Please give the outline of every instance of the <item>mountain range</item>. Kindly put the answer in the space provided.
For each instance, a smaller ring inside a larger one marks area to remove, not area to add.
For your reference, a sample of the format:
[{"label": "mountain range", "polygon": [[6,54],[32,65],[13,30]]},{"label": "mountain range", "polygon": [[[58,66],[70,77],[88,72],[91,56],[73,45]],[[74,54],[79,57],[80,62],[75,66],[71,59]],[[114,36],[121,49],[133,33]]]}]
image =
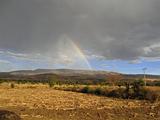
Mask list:
[{"label": "mountain range", "polygon": [[[1,72],[0,75],[0,79],[3,80],[22,80],[39,81],[46,81],[50,79],[51,77],[55,76],[59,78],[61,79],[59,80],[68,80],[80,82],[83,81],[94,81],[98,82],[101,81],[101,82],[106,80],[106,78],[110,75],[122,75],[124,80],[137,79],[141,79],[145,76],[142,74],[124,74],[115,72],[105,71],[87,70],[83,70],[65,69],[38,69],[34,70],[23,70],[7,72]],[[148,81],[160,81],[160,75],[151,75],[147,74],[146,77]]]}]

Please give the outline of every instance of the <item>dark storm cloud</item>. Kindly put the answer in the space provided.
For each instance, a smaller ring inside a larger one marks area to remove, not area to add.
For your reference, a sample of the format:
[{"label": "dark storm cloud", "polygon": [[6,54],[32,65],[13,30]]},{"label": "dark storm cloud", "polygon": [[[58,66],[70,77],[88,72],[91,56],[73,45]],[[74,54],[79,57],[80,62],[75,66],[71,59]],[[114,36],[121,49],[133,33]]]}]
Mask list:
[{"label": "dark storm cloud", "polygon": [[160,7],[160,0],[0,0],[0,48],[4,50],[11,50],[17,53],[31,54],[35,53],[39,53],[47,55],[47,53],[56,54],[58,49],[57,47],[58,42],[63,35],[67,35],[83,49],[89,51],[93,54],[106,57],[108,59],[112,59],[133,60],[137,59],[141,57],[160,57],[160,13],[159,15]]}]

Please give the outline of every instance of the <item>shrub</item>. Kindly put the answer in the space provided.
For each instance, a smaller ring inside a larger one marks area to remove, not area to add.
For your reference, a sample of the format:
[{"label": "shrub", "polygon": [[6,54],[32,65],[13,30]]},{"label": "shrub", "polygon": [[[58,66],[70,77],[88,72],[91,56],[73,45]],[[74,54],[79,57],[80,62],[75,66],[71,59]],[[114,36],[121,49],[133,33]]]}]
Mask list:
[{"label": "shrub", "polygon": [[103,90],[101,88],[97,88],[94,90],[94,94],[98,95],[102,95],[103,94]]},{"label": "shrub", "polygon": [[50,88],[54,86],[50,81],[49,83],[48,83]]},{"label": "shrub", "polygon": [[144,84],[145,85],[144,81],[140,79],[141,80],[137,80],[133,82],[132,88],[134,92],[134,96],[133,94],[134,97],[139,99],[143,99],[144,95],[145,97],[146,92],[147,91],[143,89]]},{"label": "shrub", "polygon": [[151,101],[149,102],[154,102],[160,99],[160,95],[157,93],[153,91],[147,90],[145,97],[145,99]]},{"label": "shrub", "polygon": [[49,86],[49,87],[53,87],[55,84],[55,82],[51,80],[48,82]]},{"label": "shrub", "polygon": [[160,86],[160,81],[157,81],[155,84],[155,86]]},{"label": "shrub", "polygon": [[15,88],[15,87],[14,83],[11,83],[10,87],[11,85],[11,88]]},{"label": "shrub", "polygon": [[83,88],[80,90],[80,92],[85,93],[89,93],[89,87],[87,86]]},{"label": "shrub", "polygon": [[114,89],[109,89],[105,87],[99,86],[101,87],[94,87],[84,86],[86,87],[82,86],[81,87],[79,86],[75,86],[77,85],[72,86],[66,85],[68,86],[54,86],[54,89],[62,90],[67,91],[71,91],[75,92],[86,93],[98,95],[102,95],[104,96],[116,98],[131,99],[150,100],[149,101],[153,102],[160,99],[160,95],[154,91],[152,91],[149,89],[145,89],[141,83],[140,81],[135,81],[133,84],[127,83],[125,85],[126,88],[122,87],[117,89],[118,88]]},{"label": "shrub", "polygon": [[146,99],[146,97],[148,90],[144,89],[145,88],[140,88],[138,92],[136,93],[134,93],[134,98],[139,99]]},{"label": "shrub", "polygon": [[124,92],[125,94],[124,89],[120,88],[119,89],[110,91],[107,96],[110,97],[123,98],[124,98]]}]

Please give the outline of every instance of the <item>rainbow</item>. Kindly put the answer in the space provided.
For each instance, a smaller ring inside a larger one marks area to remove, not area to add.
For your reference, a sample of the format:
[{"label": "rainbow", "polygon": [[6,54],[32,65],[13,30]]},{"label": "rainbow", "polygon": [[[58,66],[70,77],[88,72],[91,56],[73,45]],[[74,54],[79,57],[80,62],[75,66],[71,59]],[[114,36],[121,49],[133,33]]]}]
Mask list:
[{"label": "rainbow", "polygon": [[92,70],[92,68],[86,56],[78,45],[69,37],[65,35],[64,34],[63,38],[60,39],[60,43],[61,43],[59,46],[59,47],[61,50],[59,51],[63,51],[60,53],[62,53],[70,59],[74,61],[74,63],[72,63],[77,65],[73,65],[77,67],[77,69],[82,68]]},{"label": "rainbow", "polygon": [[81,47],[78,47],[71,39],[70,42],[73,48],[75,49],[76,53],[77,55],[78,53],[78,55],[83,61],[87,66],[87,68],[91,70],[92,68],[87,58],[86,57],[86,56],[82,51],[80,48]]}]

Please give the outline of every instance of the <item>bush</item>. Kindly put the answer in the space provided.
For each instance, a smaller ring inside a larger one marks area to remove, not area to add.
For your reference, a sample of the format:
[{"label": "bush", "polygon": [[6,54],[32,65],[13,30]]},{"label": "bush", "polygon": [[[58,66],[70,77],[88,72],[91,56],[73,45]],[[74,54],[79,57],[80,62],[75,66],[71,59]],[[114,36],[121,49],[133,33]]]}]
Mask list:
[{"label": "bush", "polygon": [[55,84],[55,82],[51,80],[48,82],[50,88],[54,86]]},{"label": "bush", "polygon": [[155,84],[155,86],[160,86],[160,81],[157,81]]},{"label": "bush", "polygon": [[96,88],[94,91],[94,94],[99,95],[103,94],[102,93],[102,90],[100,88]]},{"label": "bush", "polygon": [[48,83],[50,88],[54,86],[50,81],[49,83]]},{"label": "bush", "polygon": [[14,83],[11,83],[10,87],[11,85],[11,88],[15,88],[15,87]]},{"label": "bush", "polygon": [[146,93],[146,90],[142,87],[145,85],[144,81],[140,79],[141,80],[137,80],[133,82],[132,88],[134,92],[132,96],[132,97],[140,99],[143,99]]},{"label": "bush", "polygon": [[136,94],[135,92],[134,95],[133,95],[135,99],[142,99],[140,100],[146,99],[146,97],[148,90],[147,90],[143,88],[139,89]]},{"label": "bush", "polygon": [[160,95],[154,91],[148,90],[150,89],[145,89],[141,83],[142,82],[136,81],[135,80],[134,84],[126,83],[126,88],[120,87],[122,88],[115,89],[111,89],[111,90],[107,88],[101,87],[103,86],[99,87],[91,87],[87,86],[83,87],[75,86],[55,86],[54,89],[57,89],[66,91],[70,91],[91,94],[100,95],[110,97],[116,98],[131,99],[150,100],[149,101],[153,102],[160,99]]},{"label": "bush", "polygon": [[149,102],[154,102],[160,99],[160,95],[157,93],[153,91],[147,90],[145,97],[145,99],[151,101]]},{"label": "bush", "polygon": [[109,97],[123,98],[124,98],[125,92],[125,90],[121,88],[118,88],[120,89],[110,91],[107,95]]},{"label": "bush", "polygon": [[87,86],[83,88],[80,90],[80,92],[85,93],[89,93],[89,87]]}]

